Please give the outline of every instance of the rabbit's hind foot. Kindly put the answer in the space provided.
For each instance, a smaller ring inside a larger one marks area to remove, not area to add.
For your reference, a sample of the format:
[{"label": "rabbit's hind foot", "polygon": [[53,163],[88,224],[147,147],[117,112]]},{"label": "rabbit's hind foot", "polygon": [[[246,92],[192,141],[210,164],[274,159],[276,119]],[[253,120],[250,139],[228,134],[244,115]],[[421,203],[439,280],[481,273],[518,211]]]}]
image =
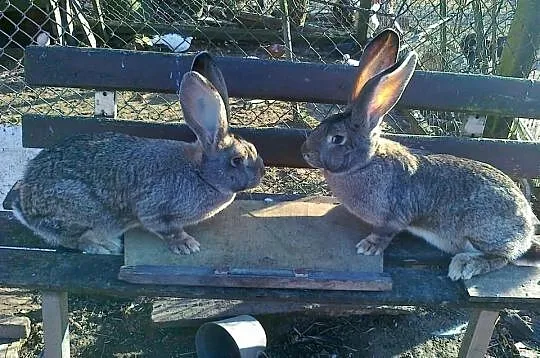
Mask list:
[{"label": "rabbit's hind foot", "polygon": [[89,254],[107,254],[118,255],[123,252],[122,237],[121,235],[112,235],[102,234],[97,232],[93,230],[87,230],[79,239],[78,249],[79,249]]},{"label": "rabbit's hind foot", "polygon": [[457,254],[453,257],[449,266],[448,276],[451,280],[456,281],[460,279],[469,279],[474,276],[499,269],[507,265],[509,259],[499,256],[486,256],[485,254],[478,252],[463,252]]}]

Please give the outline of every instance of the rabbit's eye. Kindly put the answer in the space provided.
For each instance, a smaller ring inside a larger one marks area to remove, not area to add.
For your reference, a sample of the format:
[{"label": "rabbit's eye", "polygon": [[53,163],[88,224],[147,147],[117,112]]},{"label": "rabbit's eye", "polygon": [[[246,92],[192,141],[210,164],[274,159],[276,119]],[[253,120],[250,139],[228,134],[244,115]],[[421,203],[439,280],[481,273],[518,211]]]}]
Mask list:
[{"label": "rabbit's eye", "polygon": [[345,141],[345,137],[341,135],[335,135],[331,137],[331,143],[333,144],[340,145],[344,143]]},{"label": "rabbit's eye", "polygon": [[243,158],[241,157],[233,157],[231,160],[231,164],[233,167],[237,167],[241,165],[243,162]]}]

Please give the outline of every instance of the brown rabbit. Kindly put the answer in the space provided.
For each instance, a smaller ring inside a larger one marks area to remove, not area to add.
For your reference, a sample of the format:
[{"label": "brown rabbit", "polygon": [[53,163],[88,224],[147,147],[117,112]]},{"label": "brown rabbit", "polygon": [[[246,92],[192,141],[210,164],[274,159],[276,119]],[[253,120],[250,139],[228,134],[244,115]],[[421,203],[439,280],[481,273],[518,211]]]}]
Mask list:
[{"label": "brown rabbit", "polygon": [[452,280],[465,279],[500,268],[517,259],[530,249],[534,239],[533,213],[530,204],[512,180],[499,170],[485,163],[446,155],[416,155],[400,144],[380,137],[380,124],[385,114],[392,109],[399,100],[415,70],[417,56],[413,51],[396,63],[399,46],[399,35],[391,30],[384,30],[367,46],[360,60],[359,72],[354,84],[348,107],[344,112],[329,117],[313,130],[302,147],[303,156],[312,167],[321,168],[332,191],[348,210],[372,226],[372,233],[357,244],[357,253],[366,255],[381,254],[398,232],[406,230],[423,238],[440,249],[453,254],[448,274]]}]

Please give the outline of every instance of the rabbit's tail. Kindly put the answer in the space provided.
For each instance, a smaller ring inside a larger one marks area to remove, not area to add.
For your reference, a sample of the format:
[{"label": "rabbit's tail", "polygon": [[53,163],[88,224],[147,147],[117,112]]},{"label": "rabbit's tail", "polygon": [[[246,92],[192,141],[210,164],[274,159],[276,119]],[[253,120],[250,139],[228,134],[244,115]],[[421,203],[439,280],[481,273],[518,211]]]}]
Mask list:
[{"label": "rabbit's tail", "polygon": [[29,228],[31,228],[23,214],[23,211],[21,207],[20,197],[20,193],[19,189],[20,183],[17,183],[13,188],[8,194],[5,199],[3,203],[4,208],[12,211],[16,219],[24,225]]},{"label": "rabbit's tail", "polygon": [[7,210],[13,210],[14,205],[19,205],[14,202],[19,200],[21,182],[19,181],[15,183],[15,184],[5,197],[3,203],[3,208]]},{"label": "rabbit's tail", "polygon": [[16,219],[24,225],[29,228],[31,228],[31,227],[24,216],[22,212],[22,210],[20,206],[20,200],[18,196],[11,202],[11,209]]},{"label": "rabbit's tail", "polygon": [[526,253],[512,263],[516,265],[521,266],[529,266],[540,267],[540,235],[534,236],[532,244],[528,251],[524,252]]}]

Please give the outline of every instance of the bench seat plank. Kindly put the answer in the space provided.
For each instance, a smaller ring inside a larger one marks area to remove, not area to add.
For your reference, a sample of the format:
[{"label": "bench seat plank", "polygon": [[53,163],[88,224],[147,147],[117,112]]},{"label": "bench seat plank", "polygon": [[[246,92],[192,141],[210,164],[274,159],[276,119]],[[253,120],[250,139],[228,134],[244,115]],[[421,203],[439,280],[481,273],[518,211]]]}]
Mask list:
[{"label": "bench seat plank", "polygon": [[[540,143],[524,141],[503,140],[456,137],[444,137],[387,134],[383,135],[416,150],[435,153],[444,153],[479,160],[493,165],[506,172],[520,177],[531,178],[540,177]],[[27,114],[23,116],[23,147],[42,148],[50,146],[61,139],[76,133],[85,133],[109,131],[121,132],[144,137],[172,139],[191,141],[196,140],[193,132],[184,124],[160,123],[129,120],[115,120],[84,117],[68,117]],[[305,168],[309,167],[302,157],[300,148],[307,134],[306,130],[283,128],[232,127],[231,131],[254,143],[268,166]]]},{"label": "bench seat plank", "polygon": [[118,279],[118,274],[123,263],[123,257],[111,255],[93,255],[70,253],[0,249],[0,286],[47,290],[63,290],[79,294],[122,296],[133,296],[237,299],[249,301],[265,300],[332,304],[428,306],[443,305],[463,307],[502,308],[518,307],[523,309],[537,307],[540,300],[523,298],[508,298],[499,302],[469,302],[461,282],[451,282],[446,276],[446,270],[419,269],[390,267],[384,270],[392,277],[393,284],[392,291],[367,292],[363,291],[339,291],[284,289],[257,289],[181,286],[167,286],[127,283]]},{"label": "bench seat plank", "polygon": [[231,288],[136,284],[128,283],[118,279],[118,275],[123,262],[123,257],[114,255],[90,255],[86,254],[0,249],[0,286],[47,290],[63,290],[80,294],[123,296],[139,296],[238,299],[251,301],[262,300],[320,303],[344,303],[363,305],[407,305],[417,306],[446,304],[462,306],[466,303],[463,289],[459,283],[452,282],[445,277],[445,273],[426,269],[389,268],[385,270],[394,280],[392,291],[367,292],[363,291],[338,291],[287,289]]},{"label": "bench seat plank", "polygon": [[471,300],[476,302],[489,301],[504,301],[512,298],[525,297],[540,300],[540,267],[533,267],[509,265],[505,268],[482,275],[475,276],[469,280],[464,281],[465,286]]},{"label": "bench seat plank", "polygon": [[[488,308],[527,308],[540,304],[540,298],[515,295],[491,298],[487,296],[480,298],[473,297],[469,300],[461,282],[452,282],[446,277],[448,256],[435,249],[430,247],[421,240],[405,236],[394,240],[385,252],[385,272],[391,276],[393,283],[392,291],[370,292],[357,292],[310,290],[254,289],[182,286],[165,286],[141,284],[133,284],[119,280],[118,275],[124,263],[124,257],[120,255],[91,255],[73,252],[46,250],[25,250],[18,246],[22,241],[32,248],[46,246],[16,221],[11,212],[3,211],[0,215],[0,286],[47,290],[62,290],[85,294],[100,294],[118,296],[159,296],[256,300],[265,300],[300,302],[375,305],[409,305],[418,306],[442,304]],[[425,267],[423,260],[434,262],[445,260],[445,265]],[[418,267],[400,267],[395,264],[410,261]],[[16,246],[14,250],[5,246]]]},{"label": "bench seat plank", "polygon": [[316,196],[292,201],[280,202],[267,202],[251,200],[236,200],[216,215],[194,226],[185,228],[201,245],[201,251],[193,255],[177,255],[169,250],[166,243],[153,234],[141,229],[134,229],[125,233],[124,238],[125,264],[129,266],[145,265],[190,266],[203,266],[260,269],[304,269],[355,272],[374,272],[379,273],[383,271],[383,262],[380,255],[357,256],[355,246],[360,238],[368,235],[370,227],[358,220],[341,205],[337,203],[325,203]]},{"label": "bench seat plank", "polygon": [[369,226],[354,218],[338,201],[317,197],[307,197],[298,200],[279,202],[269,202],[249,200],[237,200],[213,217],[185,230],[202,244],[201,251],[194,255],[180,256],[171,252],[164,241],[159,239],[156,235],[140,229],[130,230],[124,236],[124,249],[125,264],[119,276],[127,282],[237,287],[328,289],[377,291],[391,289],[391,280],[383,271],[383,255],[357,255],[355,247],[360,238],[369,235]]},{"label": "bench seat plank", "polygon": [[[428,244],[423,240],[405,232],[394,239],[384,253],[384,266],[412,266],[419,267],[434,266],[447,267],[450,261],[450,256]],[[46,244],[16,220],[11,211],[0,211],[0,247],[21,247],[42,249],[46,249],[56,251],[74,251],[62,248],[56,249],[52,248]],[[253,193],[246,193],[238,196],[238,199],[262,200],[265,197],[275,198],[275,200],[291,200],[287,196]],[[540,235],[540,224],[535,231]]]},{"label": "bench seat plank", "polygon": [[[422,240],[407,234],[402,234],[392,242],[385,252],[384,259],[385,265],[402,266],[447,266],[449,262],[449,256],[427,244]],[[43,249],[62,252],[74,250],[59,248],[52,248],[44,243],[40,238],[35,235],[16,220],[11,211],[0,211],[0,247],[20,248]]]},{"label": "bench seat plank", "polygon": [[[28,84],[34,86],[49,86],[176,93],[182,76],[190,67],[194,55],[181,55],[127,50],[66,47],[51,47],[29,46],[25,48],[25,79]],[[283,100],[299,102],[332,103],[346,103],[357,72],[357,67],[338,64],[304,63],[232,57],[216,57],[215,61],[222,70],[231,97]],[[441,111],[452,111],[477,112],[535,118],[540,114],[540,82],[531,80],[493,76],[416,71],[397,106],[402,108],[431,109]]]}]

